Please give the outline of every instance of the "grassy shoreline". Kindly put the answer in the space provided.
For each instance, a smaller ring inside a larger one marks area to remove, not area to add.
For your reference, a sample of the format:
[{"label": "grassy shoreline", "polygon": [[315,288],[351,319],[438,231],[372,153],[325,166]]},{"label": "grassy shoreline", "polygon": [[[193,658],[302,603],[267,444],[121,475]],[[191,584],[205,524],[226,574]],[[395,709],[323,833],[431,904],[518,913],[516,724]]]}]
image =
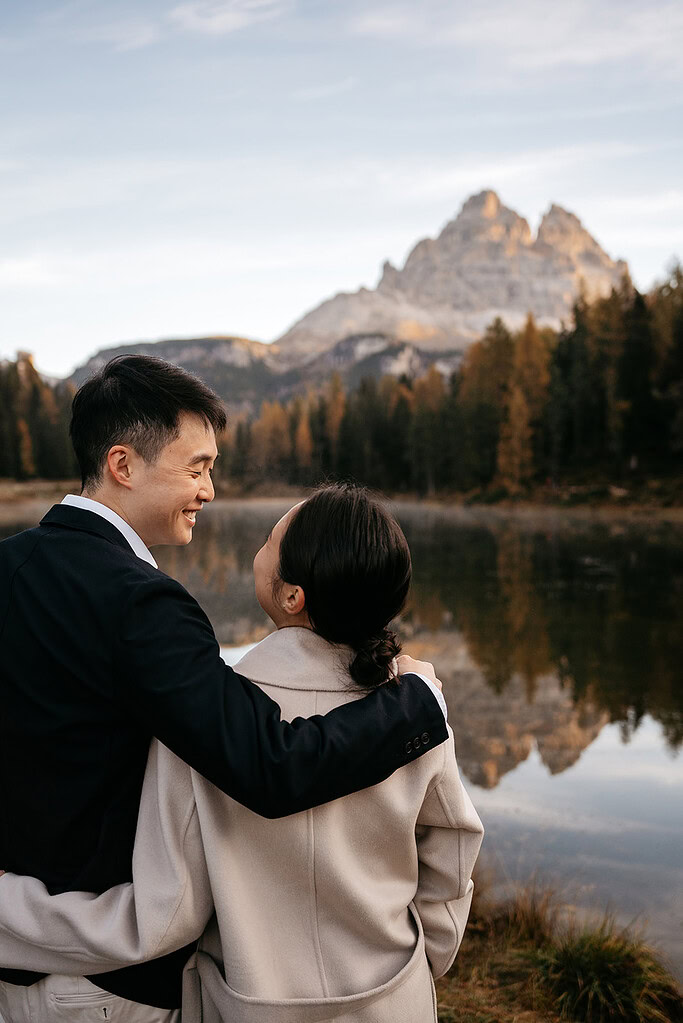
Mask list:
[{"label": "grassy shoreline", "polygon": [[532,883],[518,888],[513,898],[501,903],[488,897],[486,878],[477,877],[471,916],[457,959],[448,974],[437,982],[439,1023],[615,1023],[679,1023],[683,1020],[683,993],[662,958],[638,933],[619,928],[606,913],[599,924],[579,924],[551,890]]}]

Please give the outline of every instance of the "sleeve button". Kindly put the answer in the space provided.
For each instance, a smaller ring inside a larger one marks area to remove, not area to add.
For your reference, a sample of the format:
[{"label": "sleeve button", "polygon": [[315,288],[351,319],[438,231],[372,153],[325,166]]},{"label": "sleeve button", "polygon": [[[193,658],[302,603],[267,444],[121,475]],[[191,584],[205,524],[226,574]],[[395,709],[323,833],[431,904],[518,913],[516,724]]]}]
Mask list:
[{"label": "sleeve button", "polygon": [[419,737],[416,737],[413,742],[413,749],[416,751],[420,749],[421,743]]},{"label": "sleeve button", "polygon": [[412,740],[409,740],[406,744],[405,749],[405,753],[407,754],[411,753],[413,749],[413,745]]},{"label": "sleeve button", "polygon": [[421,737],[423,746],[428,744],[430,740],[430,736],[428,732],[424,732]]}]

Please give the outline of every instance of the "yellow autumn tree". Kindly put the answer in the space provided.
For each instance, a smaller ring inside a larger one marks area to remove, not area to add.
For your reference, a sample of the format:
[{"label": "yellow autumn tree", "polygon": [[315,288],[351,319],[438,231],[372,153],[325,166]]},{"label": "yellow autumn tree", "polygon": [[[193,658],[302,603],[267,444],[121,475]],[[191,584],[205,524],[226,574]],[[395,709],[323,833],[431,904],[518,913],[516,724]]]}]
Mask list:
[{"label": "yellow autumn tree", "polygon": [[433,413],[438,412],[444,400],[446,391],[442,374],[437,370],[435,366],[431,366],[425,376],[415,381],[414,392],[415,403],[418,409],[426,409]]},{"label": "yellow autumn tree", "polygon": [[500,410],[504,402],[504,398],[511,372],[514,346],[512,336],[500,318],[496,318],[488,327],[482,340],[469,346],[466,351],[461,371],[460,400],[466,405],[472,406],[486,404]]},{"label": "yellow autumn tree", "polygon": [[501,483],[514,492],[528,483],[533,475],[535,436],[543,410],[547,404],[550,382],[550,367],[551,351],[547,335],[539,330],[530,313],[523,329],[514,336],[509,380],[505,391],[504,408],[497,453],[497,470]]},{"label": "yellow autumn tree", "polygon": [[32,440],[29,428],[26,420],[22,417],[17,420],[18,450],[18,471],[19,478],[26,478],[35,476],[36,472]]},{"label": "yellow autumn tree", "polygon": [[515,336],[512,369],[512,383],[518,385],[524,395],[529,411],[531,423],[536,423],[540,417],[547,400],[550,381],[550,365],[551,353],[547,339],[538,328],[532,315],[529,314],[525,325],[521,332]]},{"label": "yellow autumn tree", "polygon": [[298,419],[295,431],[294,442],[294,456],[298,468],[303,470],[310,469],[312,464],[313,448],[313,439],[310,424],[309,412],[307,406],[302,402],[298,411]]},{"label": "yellow autumn tree", "polygon": [[286,464],[291,454],[291,440],[287,410],[278,402],[264,401],[259,418],[253,425],[251,437],[251,456],[256,467],[268,475],[282,475],[286,470]]},{"label": "yellow autumn tree", "polygon": [[329,382],[326,404],[326,430],[330,449],[332,465],[336,467],[337,461],[339,436],[341,424],[343,419],[346,406],[346,399],[340,374],[335,372]]},{"label": "yellow autumn tree", "polygon": [[514,383],[510,390],[506,404],[506,414],[501,427],[497,464],[498,472],[501,481],[510,491],[515,492],[529,482],[533,469],[532,435],[530,409],[520,385]]}]

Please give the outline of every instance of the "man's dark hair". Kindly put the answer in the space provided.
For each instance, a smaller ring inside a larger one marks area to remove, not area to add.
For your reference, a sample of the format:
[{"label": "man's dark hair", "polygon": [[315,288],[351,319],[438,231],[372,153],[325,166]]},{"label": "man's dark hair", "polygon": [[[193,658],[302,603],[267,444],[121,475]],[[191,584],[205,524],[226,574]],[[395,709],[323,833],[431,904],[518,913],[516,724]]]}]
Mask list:
[{"label": "man's dark hair", "polygon": [[197,377],[178,367],[158,358],[140,355],[122,355],[111,360],[97,373],[82,384],[73,399],[70,436],[81,471],[83,488],[102,483],[104,465],[108,451],[114,444],[129,444],[148,464],[156,461],[165,446],[179,436],[179,418],[182,412],[198,415],[219,434],[226,428],[227,420],[225,406],[220,398]]}]

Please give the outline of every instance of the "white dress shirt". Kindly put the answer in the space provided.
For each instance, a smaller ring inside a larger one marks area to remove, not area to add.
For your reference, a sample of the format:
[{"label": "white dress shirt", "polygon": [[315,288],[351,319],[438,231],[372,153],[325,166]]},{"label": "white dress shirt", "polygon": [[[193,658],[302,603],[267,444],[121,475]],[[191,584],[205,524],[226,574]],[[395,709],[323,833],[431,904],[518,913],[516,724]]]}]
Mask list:
[{"label": "white dress shirt", "polygon": [[[104,518],[117,528],[128,542],[137,556],[157,568],[159,568],[153,556],[140,537],[126,521],[109,507],[101,503],[82,496],[68,495],[60,503],[81,508],[99,515]],[[447,720],[447,706],[442,692],[428,677],[412,671],[422,679],[433,693],[446,720]]]},{"label": "white dress shirt", "polygon": [[86,497],[73,495],[66,495],[61,503],[65,505],[81,508],[99,515],[115,526],[128,542],[136,556],[157,568],[159,567],[150,551],[136,532],[123,518],[106,505]]}]

